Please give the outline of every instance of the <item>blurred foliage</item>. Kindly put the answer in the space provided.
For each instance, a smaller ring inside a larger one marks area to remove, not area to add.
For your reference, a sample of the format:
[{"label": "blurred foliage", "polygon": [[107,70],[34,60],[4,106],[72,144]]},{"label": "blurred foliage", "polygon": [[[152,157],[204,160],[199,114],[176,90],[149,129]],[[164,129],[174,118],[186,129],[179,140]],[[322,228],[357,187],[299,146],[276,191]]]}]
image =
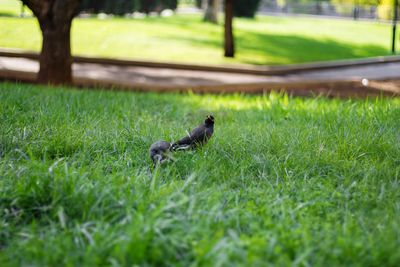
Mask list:
[{"label": "blurred foliage", "polygon": [[394,0],[380,0],[379,3],[380,1],[378,8],[378,15],[380,19],[391,19],[393,15],[393,12]]},{"label": "blurred foliage", "polygon": [[[247,17],[252,18],[254,17],[257,10],[261,1],[262,0],[235,0],[234,3],[234,15],[237,17]],[[205,6],[203,2],[205,1],[203,0],[195,0],[193,3],[195,4],[197,8],[201,8]],[[221,0],[221,3],[223,7],[225,1]]]},{"label": "blurred foliage", "polygon": [[258,8],[260,1],[261,0],[236,0],[232,3],[234,3],[234,15],[237,17],[254,17],[255,14]]},{"label": "blurred foliage", "polygon": [[102,12],[112,14],[121,15],[137,11],[146,13],[155,12],[160,12],[165,9],[171,9],[175,10],[177,7],[177,0],[83,0],[81,6],[81,10],[92,13],[98,13]]}]

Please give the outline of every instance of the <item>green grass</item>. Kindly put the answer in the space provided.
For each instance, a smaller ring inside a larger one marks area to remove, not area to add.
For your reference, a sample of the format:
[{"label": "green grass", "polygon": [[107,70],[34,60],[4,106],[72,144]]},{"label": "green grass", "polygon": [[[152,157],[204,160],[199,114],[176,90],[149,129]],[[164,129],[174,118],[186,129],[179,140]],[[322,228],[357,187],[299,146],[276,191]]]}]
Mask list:
[{"label": "green grass", "polygon": [[[261,96],[226,95],[160,94],[76,90],[6,83],[0,83],[0,266],[256,266],[397,266],[400,261],[400,99],[381,98],[362,100],[344,100],[319,98],[297,98],[275,93]],[[150,175],[148,149],[152,142],[160,139],[173,140],[183,136],[187,129],[196,125],[210,112],[216,117],[215,135],[204,148],[196,152],[175,154],[176,162],[167,164]]]},{"label": "green grass", "polygon": [[[21,15],[22,9],[22,2],[19,0],[1,0],[0,3],[0,16],[12,17],[19,16]],[[23,13],[25,16],[27,15],[31,16],[33,14],[32,13],[28,7],[24,7],[23,9]]]},{"label": "green grass", "polygon": [[21,1],[15,0],[1,0],[0,3],[0,15],[7,16],[16,16],[20,15],[21,9]]},{"label": "green grass", "polygon": [[[75,19],[73,24],[72,37],[72,50],[74,54],[80,55],[137,59],[207,64],[280,64],[297,63],[388,55],[390,50],[391,30],[390,24],[374,22],[296,17],[258,17],[254,20],[242,19],[235,19],[235,29],[237,54],[235,59],[227,59],[223,57],[223,32],[222,25],[213,25],[202,22],[201,17],[196,15],[179,15],[167,18],[152,17],[141,19],[130,19],[118,18],[103,20],[93,18],[89,19]],[[17,48],[39,51],[41,46],[41,37],[38,25],[34,18],[20,18],[0,17],[0,47]]]}]

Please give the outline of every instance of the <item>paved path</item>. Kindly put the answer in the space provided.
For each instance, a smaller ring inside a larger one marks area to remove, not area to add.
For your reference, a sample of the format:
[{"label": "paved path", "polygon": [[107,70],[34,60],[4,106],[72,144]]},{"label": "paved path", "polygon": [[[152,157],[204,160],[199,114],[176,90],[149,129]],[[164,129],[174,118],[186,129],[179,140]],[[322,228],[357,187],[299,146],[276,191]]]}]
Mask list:
[{"label": "paved path", "polygon": [[[219,71],[187,70],[162,67],[150,67],[92,63],[73,63],[74,83],[79,86],[96,86],[159,91],[182,91],[190,89],[196,92],[231,92],[236,91],[252,93],[273,90],[286,90],[294,94],[301,95],[317,94],[322,93],[337,96],[392,94],[400,95],[400,62],[393,62],[389,63],[381,63],[316,70],[317,69],[300,70],[295,73],[276,75],[259,75],[240,73],[232,73]],[[39,67],[38,62],[34,59],[7,57],[0,57],[0,78],[7,79],[15,79],[24,81],[33,82]]]}]

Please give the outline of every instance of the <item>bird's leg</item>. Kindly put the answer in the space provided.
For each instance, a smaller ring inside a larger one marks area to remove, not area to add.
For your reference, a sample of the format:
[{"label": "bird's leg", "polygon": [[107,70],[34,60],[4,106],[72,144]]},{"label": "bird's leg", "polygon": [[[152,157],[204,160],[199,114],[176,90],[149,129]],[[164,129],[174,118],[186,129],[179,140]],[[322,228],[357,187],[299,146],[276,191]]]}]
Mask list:
[{"label": "bird's leg", "polygon": [[159,154],[155,154],[152,158],[154,165],[155,165],[159,164],[162,160],[162,156]]}]

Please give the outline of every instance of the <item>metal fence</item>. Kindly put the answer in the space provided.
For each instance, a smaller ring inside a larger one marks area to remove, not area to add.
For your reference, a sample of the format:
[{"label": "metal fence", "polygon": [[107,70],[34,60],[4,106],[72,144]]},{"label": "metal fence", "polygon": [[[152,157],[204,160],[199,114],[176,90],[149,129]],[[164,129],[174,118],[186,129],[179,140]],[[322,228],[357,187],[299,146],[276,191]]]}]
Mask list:
[{"label": "metal fence", "polygon": [[[387,6],[373,6],[349,4],[342,4],[329,2],[313,1],[308,1],[308,3],[302,3],[291,1],[265,0],[261,0],[258,11],[258,13],[272,15],[299,14],[310,15],[325,16],[360,19],[365,19],[388,20],[392,19],[394,12],[393,6],[385,5]],[[180,0],[179,3],[182,6],[196,6],[196,0]],[[280,3],[285,2],[287,3]]]},{"label": "metal fence", "polygon": [[306,3],[292,3],[278,4],[276,0],[261,0],[258,12],[266,14],[301,14],[314,15],[338,17],[345,17],[357,19],[359,18],[370,19],[377,19],[388,20],[392,18],[393,14],[393,6],[370,6],[362,5],[340,4],[318,1]]}]

